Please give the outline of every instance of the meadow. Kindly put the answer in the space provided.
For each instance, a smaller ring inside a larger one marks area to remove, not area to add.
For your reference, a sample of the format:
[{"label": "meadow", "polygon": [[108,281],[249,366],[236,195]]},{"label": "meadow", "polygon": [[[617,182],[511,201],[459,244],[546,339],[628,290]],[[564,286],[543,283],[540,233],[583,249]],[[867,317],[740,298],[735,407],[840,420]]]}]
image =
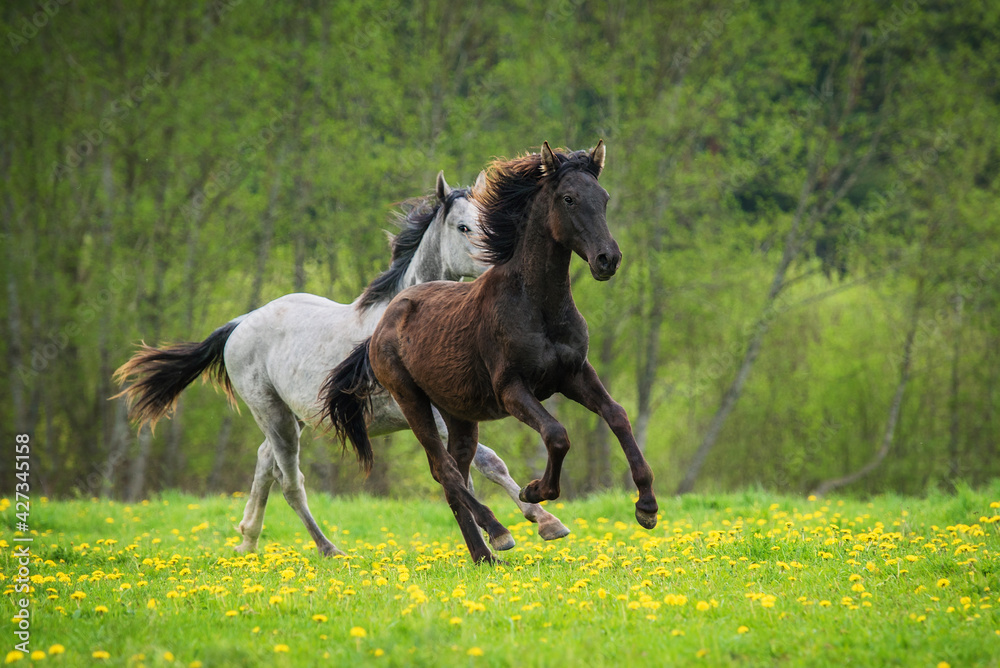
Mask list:
[{"label": "meadow", "polygon": [[[311,496],[313,513],[347,557],[322,559],[292,512],[276,492],[272,498],[258,554],[240,555],[232,551],[244,500],[239,495],[201,498],[171,492],[131,506],[108,500],[36,501],[32,506],[30,655],[15,653],[13,634],[5,634],[4,660],[19,665],[221,666],[364,665],[406,666],[699,665],[858,665],[965,666],[1000,665],[1000,485],[920,498],[885,496],[865,500],[782,497],[760,491],[661,499],[660,525],[647,532],[634,523],[629,497],[611,493],[548,506],[573,530],[567,538],[545,543],[504,498],[489,501],[518,541],[499,567],[474,566],[444,501]],[[9,615],[15,600],[15,507],[0,499],[0,583]]]}]

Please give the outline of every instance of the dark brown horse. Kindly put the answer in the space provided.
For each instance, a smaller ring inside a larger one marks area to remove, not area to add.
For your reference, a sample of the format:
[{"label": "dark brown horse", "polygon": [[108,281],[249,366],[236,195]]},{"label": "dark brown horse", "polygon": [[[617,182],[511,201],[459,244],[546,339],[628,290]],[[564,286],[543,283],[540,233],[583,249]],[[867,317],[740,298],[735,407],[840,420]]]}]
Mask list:
[{"label": "dark brown horse", "polygon": [[[340,437],[349,437],[360,456],[371,455],[366,428],[371,395],[382,385],[396,400],[427,455],[433,476],[442,486],[475,562],[494,560],[476,525],[486,530],[494,549],[510,549],[514,540],[486,506],[477,501],[465,485],[478,440],[478,422],[512,415],[540,433],[549,455],[544,475],[521,490],[521,499],[532,502],[558,498],[561,464],[571,445],[566,430],[540,403],[557,391],[603,417],[619,440],[639,492],[635,515],[642,527],[655,527],[658,507],[652,489],[652,472],[635,442],[625,410],[610,397],[587,359],[588,333],[586,322],[576,307],[570,290],[569,265],[574,252],[586,261],[595,280],[611,279],[621,263],[621,253],[606,224],[608,193],[598,184],[606,149],[601,141],[593,151],[553,152],[546,142],[540,153],[491,164],[485,186],[472,194],[482,207],[483,256],[493,266],[473,283],[430,282],[403,290],[390,303],[373,335],[331,373],[322,391],[321,403]],[[447,451],[436,428],[432,407],[438,408],[449,430]]]}]

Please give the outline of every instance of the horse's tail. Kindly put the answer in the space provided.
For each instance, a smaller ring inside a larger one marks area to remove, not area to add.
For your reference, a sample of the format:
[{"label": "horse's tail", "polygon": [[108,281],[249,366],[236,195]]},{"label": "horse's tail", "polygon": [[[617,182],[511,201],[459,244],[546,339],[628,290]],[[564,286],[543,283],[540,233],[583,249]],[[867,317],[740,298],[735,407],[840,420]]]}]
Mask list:
[{"label": "horse's tail", "polygon": [[231,405],[238,409],[234,391],[224,361],[225,344],[243,317],[236,319],[217,329],[202,342],[186,342],[155,348],[142,343],[139,350],[128,361],[115,371],[113,380],[120,385],[134,379],[132,383],[111,398],[125,397],[130,419],[141,426],[147,423],[154,428],[157,421],[166,416],[173,410],[179,395],[189,384],[204,373],[223,389]]},{"label": "horse's tail", "polygon": [[367,430],[367,424],[372,414],[372,395],[380,389],[371,364],[369,350],[370,338],[354,348],[350,355],[331,371],[320,390],[319,397],[321,408],[320,418],[328,420],[337,437],[346,445],[348,438],[355,449],[359,462],[366,473],[370,472],[373,462],[373,453]]}]

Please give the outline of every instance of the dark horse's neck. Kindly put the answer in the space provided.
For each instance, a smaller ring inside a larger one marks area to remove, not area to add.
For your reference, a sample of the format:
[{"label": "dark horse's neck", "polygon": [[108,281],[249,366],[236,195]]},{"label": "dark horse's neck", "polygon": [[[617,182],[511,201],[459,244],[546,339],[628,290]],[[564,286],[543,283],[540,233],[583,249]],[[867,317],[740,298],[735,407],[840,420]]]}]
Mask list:
[{"label": "dark horse's neck", "polygon": [[572,301],[569,272],[572,250],[553,239],[546,222],[548,213],[547,198],[540,194],[531,209],[516,250],[511,260],[498,268],[507,280],[515,281],[518,285],[542,311],[560,311],[565,308],[567,301]]}]

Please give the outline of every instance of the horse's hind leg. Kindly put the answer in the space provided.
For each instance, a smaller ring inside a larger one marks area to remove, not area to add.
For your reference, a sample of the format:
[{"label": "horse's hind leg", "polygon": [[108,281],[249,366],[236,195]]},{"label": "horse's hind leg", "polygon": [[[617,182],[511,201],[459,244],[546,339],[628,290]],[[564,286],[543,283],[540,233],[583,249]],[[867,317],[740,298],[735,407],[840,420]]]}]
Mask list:
[{"label": "horse's hind leg", "polygon": [[[478,448],[478,423],[461,420],[448,416],[444,416],[448,429],[448,452],[453,458],[460,474],[465,480],[469,480],[470,467]],[[469,507],[462,506],[456,516],[464,534],[468,530],[479,531]],[[490,543],[496,550],[507,550],[514,546],[513,537],[506,531],[497,537],[491,536]]]},{"label": "horse's hind leg", "polygon": [[[490,509],[476,500],[467,487],[468,468],[464,476],[459,470],[454,459],[447,451],[442,441],[429,398],[413,381],[399,361],[395,359],[395,364],[382,363],[376,370],[376,375],[393,396],[405,416],[412,431],[425,450],[433,478],[443,486],[446,499],[455,516],[474,562],[496,562],[478,527],[482,527],[486,530],[492,544],[499,549],[505,549],[513,546],[513,540],[508,530],[498,522]],[[470,514],[473,522],[467,521]]]},{"label": "horse's hind leg", "polygon": [[269,493],[274,481],[273,470],[275,465],[273,453],[266,439],[258,450],[258,455],[253,482],[245,508],[243,519],[236,528],[243,537],[242,543],[234,549],[242,553],[252,552],[256,550],[258,541],[262,528],[265,511]]},{"label": "horse's hind leg", "polygon": [[[553,540],[567,536],[571,532],[558,518],[545,510],[538,503],[527,503],[520,500],[519,496],[521,488],[511,476],[505,462],[491,449],[479,442],[471,465],[489,480],[504,489],[517,505],[526,519],[539,525],[537,534],[545,540]],[[446,438],[449,433],[447,426],[439,411],[434,407],[434,417],[442,438]],[[471,476],[467,476],[468,489],[474,493]]]},{"label": "horse's hind leg", "polygon": [[253,411],[259,425],[265,432],[273,454],[278,480],[286,500],[302,521],[321,554],[328,556],[343,554],[322,532],[309,510],[304,484],[304,476],[299,468],[299,447],[300,425],[290,410],[282,403],[275,401],[269,408],[265,417],[257,410]]},{"label": "horse's hind leg", "polygon": [[538,524],[538,535],[545,540],[553,540],[561,538],[569,534],[570,530],[555,516],[548,512],[537,503],[527,503],[520,500],[520,487],[510,474],[506,464],[496,453],[486,446],[479,443],[473,461],[473,466],[489,480],[503,488],[518,506],[525,518]]}]

